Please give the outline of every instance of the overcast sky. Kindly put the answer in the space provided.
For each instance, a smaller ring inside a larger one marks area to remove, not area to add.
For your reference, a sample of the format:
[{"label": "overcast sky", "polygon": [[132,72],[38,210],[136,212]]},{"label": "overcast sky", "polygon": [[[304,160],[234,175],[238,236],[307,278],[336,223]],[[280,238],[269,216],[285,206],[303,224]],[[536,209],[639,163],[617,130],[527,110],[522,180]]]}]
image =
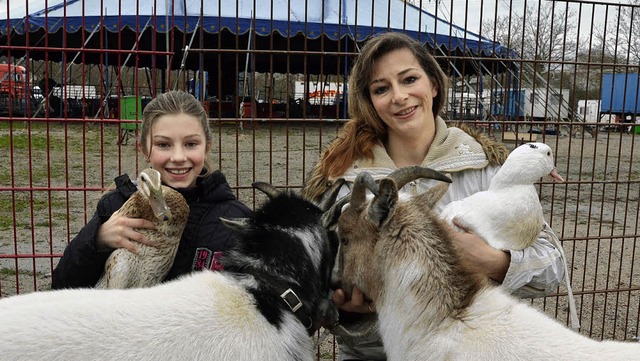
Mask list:
[{"label": "overcast sky", "polygon": [[[0,19],[7,19],[7,1],[9,2],[9,8],[11,18],[23,18],[26,14],[25,10],[26,8],[27,0],[5,0],[0,0]],[[45,0],[28,0],[29,10],[30,13],[43,8],[47,4],[50,6],[57,3],[63,0],[49,0],[46,3]]]},{"label": "overcast sky", "polygon": [[[495,18],[496,1],[498,2],[498,15],[507,14],[510,10],[509,5],[512,4],[512,11],[521,13],[524,5],[524,0],[421,0],[423,8],[432,14],[436,14],[436,6],[438,17],[450,21],[453,16],[453,23],[461,27],[465,27],[465,19],[467,23],[466,27],[470,32],[478,33],[480,29],[480,14],[482,9],[482,21]],[[589,30],[601,25],[604,19],[605,5],[593,5],[586,0],[580,3],[569,2],[569,8],[577,10],[582,3],[582,20],[581,28]],[[9,0],[11,18],[25,17],[25,5],[27,0]],[[30,12],[43,7],[46,0],[28,0]],[[0,0],[0,19],[7,19],[7,0]],[[625,3],[629,0],[600,0],[596,2],[615,4]],[[616,7],[609,7],[610,18],[614,20]],[[566,2],[558,0],[555,5],[564,9]],[[595,9],[595,27],[591,23],[591,14]],[[536,0],[527,0],[528,5],[534,4]],[[48,4],[55,4],[57,0],[49,0]],[[368,1],[360,1],[361,6]],[[541,0],[547,2],[551,0]],[[464,16],[466,11],[468,15]]]},{"label": "overcast sky", "polygon": [[[508,14],[510,10],[521,14],[525,3],[525,0],[483,0],[422,0],[424,9],[433,14],[437,13],[438,17],[451,21],[457,26],[464,27],[466,22],[466,27],[470,32],[478,33],[480,29],[480,14],[482,9],[482,22],[495,19],[496,1],[498,2],[497,10],[499,15]],[[606,5],[601,4],[606,3],[616,5],[627,2],[627,0],[597,0],[598,5],[590,3],[589,0],[586,0],[580,3],[560,1],[556,1],[556,8],[565,10],[566,4],[577,13],[582,3],[581,29],[585,32],[589,32],[593,28],[601,27],[604,22],[604,16]],[[617,11],[617,7],[610,6],[608,9],[609,13],[610,23],[615,24],[615,15]],[[535,0],[528,0],[526,3],[530,6],[536,3]],[[593,23],[595,24],[591,24],[591,15],[595,11]],[[548,0],[541,0],[547,2],[551,2]],[[468,10],[464,8],[468,6]]]}]

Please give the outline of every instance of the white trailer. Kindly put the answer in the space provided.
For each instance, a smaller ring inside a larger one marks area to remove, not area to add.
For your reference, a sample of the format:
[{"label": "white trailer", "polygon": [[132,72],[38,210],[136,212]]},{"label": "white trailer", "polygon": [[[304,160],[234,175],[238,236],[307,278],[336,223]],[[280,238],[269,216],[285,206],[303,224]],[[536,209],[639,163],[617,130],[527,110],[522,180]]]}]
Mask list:
[{"label": "white trailer", "polygon": [[95,86],[71,85],[66,85],[62,87],[57,87],[53,88],[53,95],[61,98],[70,99],[68,98],[77,99],[83,99],[81,98],[90,99],[94,99],[98,98]]},{"label": "white trailer", "polygon": [[568,104],[569,94],[569,89],[541,88],[522,88],[520,89],[496,89],[490,92],[490,99],[485,97],[484,102],[491,101],[491,115],[495,117],[518,120],[528,120],[537,121],[566,119],[569,115],[569,108]]},{"label": "white trailer", "polygon": [[609,114],[601,114],[601,101],[598,99],[590,99],[588,100],[578,100],[578,104],[576,110],[576,117],[588,123],[615,123],[615,115]]}]

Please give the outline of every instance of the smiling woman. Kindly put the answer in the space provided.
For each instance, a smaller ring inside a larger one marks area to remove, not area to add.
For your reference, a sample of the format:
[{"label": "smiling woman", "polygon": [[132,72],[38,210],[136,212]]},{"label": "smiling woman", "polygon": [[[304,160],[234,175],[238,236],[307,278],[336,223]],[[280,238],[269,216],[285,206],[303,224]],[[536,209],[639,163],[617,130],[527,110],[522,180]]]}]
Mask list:
[{"label": "smiling woman", "polygon": [[[438,88],[430,79],[417,59],[409,49],[398,49],[390,52],[380,57],[373,67],[369,89],[372,104],[380,117],[387,127],[388,136],[387,141],[387,149],[396,166],[401,167],[420,163],[426,155],[434,135],[433,98],[438,95]],[[409,154],[407,148],[413,150]]]},{"label": "smiling woman", "polygon": [[[446,173],[452,178],[452,184],[436,208],[440,210],[447,204],[486,189],[508,154],[504,146],[481,135],[448,126],[438,114],[442,110],[447,92],[447,79],[435,60],[422,45],[404,34],[389,33],[375,37],[364,45],[354,64],[349,81],[349,112],[353,119],[346,124],[341,135],[330,145],[315,168],[314,173],[305,186],[305,192],[309,197],[319,199],[334,179],[343,178],[352,185],[359,173],[366,171],[378,179],[384,178],[398,168],[419,165]],[[563,276],[561,254],[549,240],[558,238],[545,223],[544,232],[540,232],[532,245],[522,250],[498,250],[491,247],[477,234],[461,226],[462,232],[452,232],[453,241],[462,251],[462,256],[488,279],[501,283],[507,291],[524,296],[537,298],[557,288]],[[341,360],[386,360],[384,345],[373,324],[365,332],[361,332],[373,318],[366,315],[375,310],[368,295],[354,288],[350,290],[337,289],[333,295],[334,301],[342,311],[354,314],[352,323],[342,322],[342,329],[337,329]],[[399,191],[403,198],[422,194],[433,186],[433,181],[421,179],[412,182]],[[350,186],[344,189],[343,194],[349,193]]]}]

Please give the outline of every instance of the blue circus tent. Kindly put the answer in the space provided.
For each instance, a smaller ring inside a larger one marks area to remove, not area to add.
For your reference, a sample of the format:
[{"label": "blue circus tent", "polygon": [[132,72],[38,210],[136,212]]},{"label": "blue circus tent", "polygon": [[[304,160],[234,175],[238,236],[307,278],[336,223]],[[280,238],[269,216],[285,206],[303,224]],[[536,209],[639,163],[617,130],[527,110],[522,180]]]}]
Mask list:
[{"label": "blue circus tent", "polygon": [[[251,69],[265,72],[325,74],[343,73],[345,57],[335,55],[357,52],[358,45],[373,35],[392,30],[405,32],[434,50],[435,54],[443,56],[441,60],[458,72],[474,73],[478,66],[463,66],[464,60],[459,57],[471,55],[474,59],[507,57],[508,50],[499,44],[438,18],[427,12],[401,0],[273,0],[269,1],[233,0],[49,0],[45,9],[42,0],[29,0],[28,11],[24,3],[15,7],[7,14],[5,9],[0,10],[0,37],[13,47],[11,56],[18,57],[27,54],[33,59],[43,59],[45,53],[50,61],[71,60],[73,51],[82,51],[82,61],[90,63],[105,62],[105,49],[119,49],[107,54],[109,64],[122,64],[130,66],[165,68],[168,60],[172,69],[183,67],[196,70],[204,67],[224,67],[231,61],[242,64],[245,54],[252,54]],[[287,61],[280,61],[283,51],[287,51]],[[247,49],[246,53],[239,53],[234,49]]]}]

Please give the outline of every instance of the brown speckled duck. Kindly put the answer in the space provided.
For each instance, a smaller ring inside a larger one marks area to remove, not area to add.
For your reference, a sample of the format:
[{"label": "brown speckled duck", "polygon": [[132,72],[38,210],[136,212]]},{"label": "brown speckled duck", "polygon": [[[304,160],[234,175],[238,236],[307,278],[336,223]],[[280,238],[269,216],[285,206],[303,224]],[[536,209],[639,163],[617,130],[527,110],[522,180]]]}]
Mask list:
[{"label": "brown speckled duck", "polygon": [[155,223],[157,229],[138,229],[153,245],[148,245],[137,243],[138,255],[123,248],[116,249],[106,261],[104,273],[96,285],[96,288],[133,288],[146,287],[160,283],[164,278],[172,266],[182,234],[189,216],[189,207],[182,195],[173,189],[161,184],[160,173],[152,168],[148,168],[141,171],[137,179],[138,191],[131,196],[119,210],[123,215],[133,218],[145,218]]}]

